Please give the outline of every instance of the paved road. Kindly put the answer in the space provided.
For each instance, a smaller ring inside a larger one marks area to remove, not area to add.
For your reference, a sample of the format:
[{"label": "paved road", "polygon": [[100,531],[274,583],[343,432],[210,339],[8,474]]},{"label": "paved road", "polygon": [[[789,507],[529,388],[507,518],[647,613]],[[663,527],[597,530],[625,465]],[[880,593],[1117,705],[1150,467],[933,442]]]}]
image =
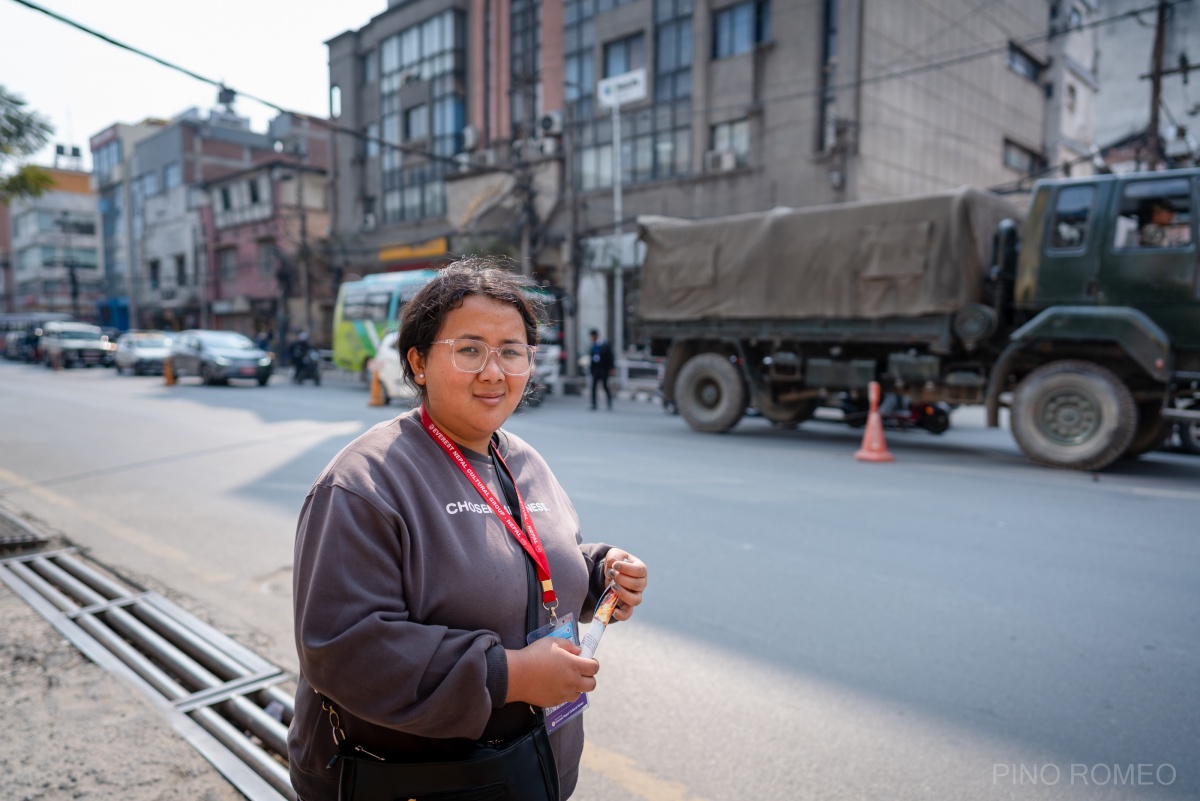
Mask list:
[{"label": "paved road", "polygon": [[[895,465],[857,464],[858,433],[822,422],[784,433],[750,419],[726,436],[699,436],[649,403],[619,402],[615,413],[588,412],[582,399],[555,397],[513,419],[510,427],[539,447],[574,498],[589,538],[626,546],[650,563],[654,585],[634,623],[613,629],[602,644],[601,686],[588,713],[589,748],[578,798],[727,799],[1200,798],[1200,458],[1158,453],[1097,476],[1044,470],[1027,464],[1004,431],[986,431],[973,410],[958,411],[950,435],[889,435]],[[289,602],[291,543],[296,512],[311,479],[345,441],[397,410],[367,408],[365,391],[349,386],[199,387],[83,370],[59,373],[0,363],[0,489],[6,501],[61,529],[102,559],[176,598],[272,660],[292,669]]]}]

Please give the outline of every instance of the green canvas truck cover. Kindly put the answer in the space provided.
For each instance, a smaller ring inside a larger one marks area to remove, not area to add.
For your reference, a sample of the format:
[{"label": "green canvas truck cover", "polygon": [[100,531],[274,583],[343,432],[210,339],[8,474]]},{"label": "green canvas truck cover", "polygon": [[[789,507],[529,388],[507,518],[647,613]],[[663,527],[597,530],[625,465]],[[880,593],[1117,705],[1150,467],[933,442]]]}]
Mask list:
[{"label": "green canvas truck cover", "polygon": [[647,321],[679,321],[705,319],[877,318],[948,313],[981,298],[982,282],[991,264],[993,236],[1001,219],[1021,220],[1020,212],[1005,200],[979,189],[965,188],[952,192],[912,198],[800,208],[776,208],[771,211],[697,220],[650,216],[638,217],[639,235],[647,247],[642,269],[639,316]]}]

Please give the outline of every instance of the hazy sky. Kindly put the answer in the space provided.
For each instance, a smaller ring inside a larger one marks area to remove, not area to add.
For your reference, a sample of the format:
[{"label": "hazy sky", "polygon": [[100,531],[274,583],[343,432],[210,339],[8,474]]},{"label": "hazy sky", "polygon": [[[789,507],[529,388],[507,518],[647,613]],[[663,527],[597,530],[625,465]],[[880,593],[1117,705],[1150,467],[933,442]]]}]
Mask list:
[{"label": "hazy sky", "polygon": [[[116,39],[195,72],[290,109],[316,115],[327,114],[327,40],[347,30],[359,28],[387,8],[387,0],[295,0],[288,2],[261,0],[207,0],[185,3],[156,0],[34,0],[37,4]],[[22,97],[55,125],[52,142],[79,146],[89,169],[88,138],[116,122],[134,123],[149,117],[169,118],[192,106],[208,109],[216,103],[216,88],[112,45],[11,0],[0,0],[0,84]],[[244,97],[236,102],[234,111],[251,118],[254,130],[262,131],[276,112]],[[48,166],[53,159],[52,144],[33,160]]]}]

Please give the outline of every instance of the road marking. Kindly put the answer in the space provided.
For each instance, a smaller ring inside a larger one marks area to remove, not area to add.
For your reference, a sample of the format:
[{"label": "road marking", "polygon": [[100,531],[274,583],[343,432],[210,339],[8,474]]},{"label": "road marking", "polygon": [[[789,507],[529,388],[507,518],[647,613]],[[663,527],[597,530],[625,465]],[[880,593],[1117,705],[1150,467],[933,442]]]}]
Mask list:
[{"label": "road marking", "polygon": [[581,760],[582,767],[600,774],[626,790],[635,797],[649,801],[708,801],[704,797],[690,794],[685,784],[656,777],[641,767],[632,759],[586,740]]},{"label": "road marking", "polygon": [[194,557],[184,551],[165,544],[161,540],[97,511],[77,504],[69,498],[39,485],[31,480],[0,467],[0,478],[49,503],[77,515],[113,536],[145,552],[187,567],[206,582],[221,583],[234,578],[228,573],[201,573],[194,570]]}]

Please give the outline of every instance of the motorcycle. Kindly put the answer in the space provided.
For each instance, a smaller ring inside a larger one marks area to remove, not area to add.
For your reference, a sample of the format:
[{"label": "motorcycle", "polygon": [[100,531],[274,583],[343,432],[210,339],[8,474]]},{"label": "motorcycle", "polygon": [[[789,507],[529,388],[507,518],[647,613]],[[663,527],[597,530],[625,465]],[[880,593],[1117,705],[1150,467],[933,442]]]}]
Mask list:
[{"label": "motorcycle", "polygon": [[318,387],[321,383],[321,376],[320,372],[321,356],[320,352],[314,348],[307,348],[301,351],[299,359],[294,362],[293,382],[300,385],[306,380],[311,379]]},{"label": "motorcycle", "polygon": [[539,406],[546,396],[552,393],[554,387],[558,382],[559,367],[561,347],[556,345],[543,345],[538,351],[523,402],[524,406],[533,407]]}]

